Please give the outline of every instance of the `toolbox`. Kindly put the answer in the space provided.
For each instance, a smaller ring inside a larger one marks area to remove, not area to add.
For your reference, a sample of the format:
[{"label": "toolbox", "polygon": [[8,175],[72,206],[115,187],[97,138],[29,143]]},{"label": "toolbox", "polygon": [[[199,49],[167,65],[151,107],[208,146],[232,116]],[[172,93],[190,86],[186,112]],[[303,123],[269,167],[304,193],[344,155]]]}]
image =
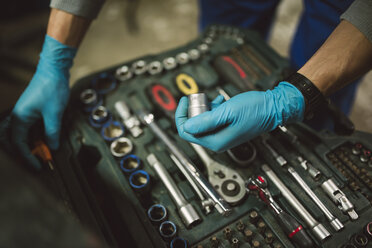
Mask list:
[{"label": "toolbox", "polygon": [[[212,25],[195,40],[181,47],[159,54],[146,56],[111,67],[80,79],[73,87],[70,101],[64,118],[62,138],[60,150],[55,154],[55,175],[61,183],[59,195],[68,209],[76,214],[80,221],[110,247],[276,247],[302,247],[291,238],[303,230],[311,240],[313,247],[372,247],[372,155],[372,135],[357,131],[347,136],[337,135],[328,131],[318,132],[301,123],[281,127],[227,152],[220,153],[204,150],[205,154],[235,173],[232,178],[213,188],[216,193],[222,195],[231,211],[226,215],[214,204],[203,206],[201,197],[208,198],[203,190],[196,192],[188,177],[193,176],[187,171],[182,171],[182,162],[170,156],[171,150],[138,113],[145,109],[151,120],[183,153],[208,182],[207,168],[193,146],[178,136],[174,121],[174,114],[178,101],[182,96],[203,92],[210,102],[220,94],[231,97],[245,91],[271,89],[290,72],[288,60],[281,57],[254,32],[230,26]],[[278,206],[300,224],[298,230],[284,230],[272,208],[262,198],[263,191],[259,190],[263,181]],[[338,222],[334,225],[297,181],[296,174]],[[275,175],[312,217],[309,221],[296,208],[276,180]],[[177,188],[177,194],[182,196],[180,201],[187,205],[186,216],[182,216],[180,208],[166,187]],[[166,186],[161,178],[167,175],[172,179],[171,186]],[[222,180],[226,175],[222,169],[217,176]]]}]

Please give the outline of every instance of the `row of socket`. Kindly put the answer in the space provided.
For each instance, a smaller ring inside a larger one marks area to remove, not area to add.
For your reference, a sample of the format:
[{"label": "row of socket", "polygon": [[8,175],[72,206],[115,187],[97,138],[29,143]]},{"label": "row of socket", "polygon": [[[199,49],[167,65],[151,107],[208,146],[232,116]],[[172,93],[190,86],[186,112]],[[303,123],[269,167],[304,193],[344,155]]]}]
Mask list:
[{"label": "row of socket", "polygon": [[201,56],[205,54],[210,50],[210,46],[214,43],[218,36],[222,35],[225,37],[236,40],[237,44],[243,44],[244,40],[241,31],[237,28],[227,27],[223,27],[211,26],[202,41],[198,46],[187,51],[178,53],[173,57],[167,57],[160,61],[154,61],[147,63],[146,61],[142,60],[135,61],[132,65],[124,65],[118,68],[115,73],[116,78],[120,81],[125,81],[130,79],[134,76],[145,74],[146,72],[150,75],[155,75],[159,74],[164,70],[169,71],[175,69],[179,65],[181,66],[194,61],[198,60]]}]

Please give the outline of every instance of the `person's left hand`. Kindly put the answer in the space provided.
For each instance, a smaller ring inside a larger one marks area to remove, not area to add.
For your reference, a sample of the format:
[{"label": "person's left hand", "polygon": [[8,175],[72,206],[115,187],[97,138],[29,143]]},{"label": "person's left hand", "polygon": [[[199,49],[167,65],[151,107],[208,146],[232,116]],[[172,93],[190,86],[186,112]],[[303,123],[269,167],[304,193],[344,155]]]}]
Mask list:
[{"label": "person's left hand", "polygon": [[212,103],[212,110],[188,119],[187,113],[188,107],[188,101],[187,97],[181,98],[175,116],[177,129],[180,137],[190,142],[198,144],[217,152],[224,151],[247,141],[255,137],[264,132],[273,130],[279,125],[283,125],[303,119],[305,105],[303,96],[299,90],[291,84],[286,82],[282,82],[272,90],[262,91],[253,91],[242,93],[223,103],[223,96],[218,96]]}]

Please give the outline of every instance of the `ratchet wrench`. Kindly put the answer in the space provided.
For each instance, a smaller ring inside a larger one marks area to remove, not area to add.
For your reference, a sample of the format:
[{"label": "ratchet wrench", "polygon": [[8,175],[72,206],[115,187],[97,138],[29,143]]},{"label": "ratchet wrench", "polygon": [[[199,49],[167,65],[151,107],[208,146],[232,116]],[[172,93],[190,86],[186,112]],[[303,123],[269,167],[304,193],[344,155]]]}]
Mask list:
[{"label": "ratchet wrench", "polygon": [[229,203],[233,205],[238,203],[244,198],[246,194],[245,190],[245,186],[243,178],[239,175],[237,171],[219,163],[211,158],[204,148],[199,145],[192,143],[190,143],[203,162],[207,169],[209,182],[210,182],[221,196]]}]

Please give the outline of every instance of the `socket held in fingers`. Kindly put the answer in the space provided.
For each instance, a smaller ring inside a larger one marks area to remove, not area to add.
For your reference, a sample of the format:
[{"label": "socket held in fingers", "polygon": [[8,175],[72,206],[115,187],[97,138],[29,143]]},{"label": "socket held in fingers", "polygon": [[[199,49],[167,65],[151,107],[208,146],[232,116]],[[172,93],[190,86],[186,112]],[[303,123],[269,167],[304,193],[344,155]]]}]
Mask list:
[{"label": "socket held in fingers", "polygon": [[194,94],[190,94],[188,97],[189,102],[188,113],[188,117],[190,118],[196,116],[209,110],[209,102],[207,97],[205,93],[198,93]]}]

